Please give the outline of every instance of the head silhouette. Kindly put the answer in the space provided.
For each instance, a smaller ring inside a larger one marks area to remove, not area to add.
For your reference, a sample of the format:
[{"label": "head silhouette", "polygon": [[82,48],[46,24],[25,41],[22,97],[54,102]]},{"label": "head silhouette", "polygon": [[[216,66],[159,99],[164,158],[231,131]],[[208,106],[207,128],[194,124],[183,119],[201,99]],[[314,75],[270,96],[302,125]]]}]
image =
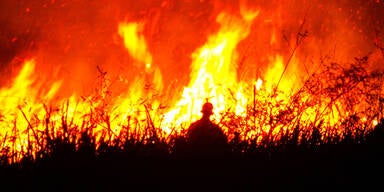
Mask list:
[{"label": "head silhouette", "polygon": [[204,116],[209,116],[213,114],[213,107],[212,103],[208,102],[207,102],[203,104],[201,112],[202,112]]}]

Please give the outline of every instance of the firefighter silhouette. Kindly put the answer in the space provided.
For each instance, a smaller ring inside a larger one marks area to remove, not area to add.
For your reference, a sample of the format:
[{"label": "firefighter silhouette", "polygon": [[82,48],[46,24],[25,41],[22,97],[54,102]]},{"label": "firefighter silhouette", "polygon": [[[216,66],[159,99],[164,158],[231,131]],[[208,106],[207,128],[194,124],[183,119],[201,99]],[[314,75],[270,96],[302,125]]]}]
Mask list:
[{"label": "firefighter silhouette", "polygon": [[207,102],[203,104],[201,112],[202,114],[202,118],[194,122],[190,125],[187,131],[187,141],[190,146],[190,152],[194,155],[202,155],[206,157],[213,157],[219,155],[223,155],[228,149],[228,144],[227,137],[221,128],[216,124],[210,120],[211,115],[213,115],[213,104],[207,101]]}]

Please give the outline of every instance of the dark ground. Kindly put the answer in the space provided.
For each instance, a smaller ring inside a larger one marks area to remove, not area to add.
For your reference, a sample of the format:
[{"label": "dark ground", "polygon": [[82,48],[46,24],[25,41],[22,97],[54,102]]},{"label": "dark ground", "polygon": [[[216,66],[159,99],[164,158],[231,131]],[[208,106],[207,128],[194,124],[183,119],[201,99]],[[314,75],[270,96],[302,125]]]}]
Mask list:
[{"label": "dark ground", "polygon": [[[280,145],[273,147],[266,147],[248,146],[245,154],[235,150],[222,156],[208,157],[195,157],[180,155],[180,153],[168,154],[159,147],[154,145],[142,146],[139,151],[139,146],[119,150],[109,148],[95,155],[91,148],[71,152],[69,144],[58,145],[52,153],[36,160],[31,161],[25,160],[19,163],[3,165],[0,170],[0,182],[3,189],[14,191],[135,191],[351,191],[383,191],[384,158],[382,157],[384,150],[382,126],[377,128],[373,134],[368,136],[365,143],[357,143],[353,141],[334,144],[328,144],[304,146],[298,145]],[[236,149],[233,145],[231,149]]]}]

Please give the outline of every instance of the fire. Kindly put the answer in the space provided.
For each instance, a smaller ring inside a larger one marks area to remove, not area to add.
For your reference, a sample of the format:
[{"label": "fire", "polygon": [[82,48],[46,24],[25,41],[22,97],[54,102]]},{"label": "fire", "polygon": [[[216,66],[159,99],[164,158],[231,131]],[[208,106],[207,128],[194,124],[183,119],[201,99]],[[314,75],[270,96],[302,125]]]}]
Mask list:
[{"label": "fire", "polygon": [[261,79],[257,79],[256,83],[255,84],[255,88],[257,91],[260,90],[263,82]]},{"label": "fire", "polygon": [[[190,82],[188,86],[184,88],[181,99],[178,101],[173,110],[165,114],[166,120],[165,125],[174,121],[179,126],[183,123],[193,121],[200,117],[200,108],[207,98],[215,107],[214,112],[214,118],[220,119],[220,113],[229,108],[234,109],[237,114],[244,114],[247,99],[243,94],[241,84],[238,83],[236,72],[236,66],[238,55],[236,51],[236,47],[240,41],[248,36],[253,19],[257,16],[258,11],[251,13],[249,12],[241,17],[236,17],[223,12],[217,16],[216,20],[221,26],[220,30],[216,34],[209,37],[206,44],[194,52],[191,56],[193,60],[192,65],[192,70],[190,76]],[[234,91],[235,102],[229,98],[230,94],[228,90]]]},{"label": "fire", "polygon": [[372,121],[372,125],[375,126],[379,125],[378,124],[378,121],[376,119]]},{"label": "fire", "polygon": [[132,57],[133,57],[137,60],[142,63],[144,63],[146,68],[150,68],[152,63],[152,57],[150,53],[148,52],[147,48],[147,44],[145,38],[142,33],[143,29],[143,23],[138,23],[132,22],[134,23],[120,23],[118,29],[119,35],[123,37],[124,41],[124,44]]},{"label": "fire", "polygon": [[[48,61],[39,58],[27,59],[22,63],[22,67],[9,86],[3,86],[0,90],[0,128],[0,138],[2,147],[22,154],[41,150],[45,142],[54,137],[64,138],[73,141],[79,140],[84,132],[94,136],[96,147],[104,143],[131,138],[139,139],[154,137],[170,138],[173,134],[182,135],[190,123],[200,118],[201,105],[207,100],[214,105],[213,120],[221,125],[230,138],[237,132],[243,140],[250,140],[261,142],[266,139],[276,140],[299,129],[309,135],[314,128],[324,135],[340,135],[347,127],[371,129],[379,123],[379,118],[382,112],[382,91],[377,91],[382,85],[378,79],[379,75],[371,74],[361,66],[368,63],[364,59],[357,61],[359,65],[350,67],[333,65],[322,68],[320,63],[308,69],[306,59],[297,51],[304,38],[306,33],[299,31],[296,37],[285,36],[281,38],[279,33],[282,22],[280,12],[278,17],[268,15],[266,10],[253,8],[242,1],[237,9],[221,10],[213,17],[218,29],[209,32],[205,41],[190,53],[190,65],[187,83],[168,87],[164,73],[185,73],[175,62],[172,67],[164,68],[161,64],[166,62],[151,49],[157,43],[155,38],[160,38],[156,27],[161,13],[154,11],[152,20],[130,19],[118,22],[114,32],[125,53],[119,53],[119,57],[129,56],[129,59],[107,61],[103,66],[113,66],[114,62],[120,62],[121,66],[135,69],[131,71],[118,71],[118,77],[98,67],[101,79],[100,87],[93,93],[84,95],[76,90],[65,98],[61,94],[66,79],[60,77],[49,79],[39,72],[35,65]],[[263,47],[253,47],[250,58],[246,58],[244,42],[251,44],[259,38],[265,38]],[[284,37],[289,45],[288,51],[282,51],[276,48],[282,45]],[[177,28],[177,22],[170,20],[163,27]],[[261,32],[258,26],[265,27],[269,29]],[[366,85],[372,85],[372,91]],[[113,89],[117,83],[119,88]],[[300,136],[305,139],[306,135]]]},{"label": "fire", "polygon": [[49,89],[45,89],[43,84],[38,81],[37,76],[34,75],[35,65],[36,60],[32,59],[25,62],[17,77],[13,81],[10,87],[4,87],[0,89],[0,104],[3,106],[0,111],[1,116],[0,125],[2,128],[0,132],[0,137],[4,140],[3,146],[13,146],[13,150],[18,151],[25,150],[27,145],[34,137],[38,136],[38,131],[44,129],[44,125],[39,123],[39,119],[44,119],[45,111],[44,103],[50,102],[61,85],[61,81],[58,81],[52,84]]}]

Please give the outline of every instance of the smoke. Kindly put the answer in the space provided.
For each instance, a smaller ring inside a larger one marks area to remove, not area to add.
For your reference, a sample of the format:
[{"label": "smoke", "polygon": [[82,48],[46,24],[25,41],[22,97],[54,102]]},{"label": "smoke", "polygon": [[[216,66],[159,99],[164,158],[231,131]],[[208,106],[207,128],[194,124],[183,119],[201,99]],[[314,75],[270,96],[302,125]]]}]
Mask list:
[{"label": "smoke", "polygon": [[222,11],[239,14],[239,5],[243,4],[261,10],[253,24],[251,34],[237,47],[242,60],[238,67],[239,72],[245,76],[257,76],[265,70],[272,54],[278,53],[288,58],[294,47],[299,33],[307,32],[307,36],[297,50],[296,56],[301,60],[301,68],[307,68],[312,61],[325,56],[344,62],[360,56],[364,56],[375,50],[374,40],[378,35],[382,36],[384,32],[384,20],[382,16],[384,12],[384,3],[378,0],[334,1],[281,0],[243,1],[172,0],[114,1],[41,0],[35,1],[9,1],[1,1],[0,10],[0,63],[3,82],[9,74],[14,75],[24,57],[37,57],[37,74],[53,79],[64,79],[63,89],[69,93],[77,91],[81,93],[91,91],[96,78],[100,75],[100,69],[112,76],[118,76],[130,82],[143,70],[134,65],[134,60],[129,56],[117,31],[118,23],[124,21],[141,21],[145,23],[144,33],[148,43],[148,48],[153,56],[153,64],[159,67],[166,85],[177,84],[185,85],[188,81],[192,52],[205,43],[208,35],[214,33],[219,27],[215,20],[216,16]]}]

